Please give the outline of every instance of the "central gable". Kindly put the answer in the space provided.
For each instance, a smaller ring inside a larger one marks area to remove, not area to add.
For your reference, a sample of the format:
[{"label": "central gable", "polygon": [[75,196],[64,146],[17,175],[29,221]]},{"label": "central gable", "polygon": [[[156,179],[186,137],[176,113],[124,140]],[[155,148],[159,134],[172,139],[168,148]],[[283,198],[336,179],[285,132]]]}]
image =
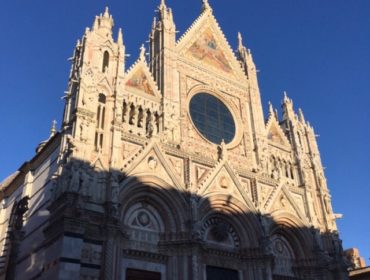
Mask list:
[{"label": "central gable", "polygon": [[205,63],[210,66],[211,66],[228,73],[232,72],[232,69],[222,49],[221,50],[221,45],[217,42],[211,28],[207,28],[203,33],[191,46],[187,51],[186,55],[197,59]]},{"label": "central gable", "polygon": [[246,78],[240,64],[224,35],[211,11],[212,10],[205,10],[194,22],[191,26],[178,41],[176,47],[180,59],[186,60],[220,74],[221,75],[228,75],[237,78]]}]

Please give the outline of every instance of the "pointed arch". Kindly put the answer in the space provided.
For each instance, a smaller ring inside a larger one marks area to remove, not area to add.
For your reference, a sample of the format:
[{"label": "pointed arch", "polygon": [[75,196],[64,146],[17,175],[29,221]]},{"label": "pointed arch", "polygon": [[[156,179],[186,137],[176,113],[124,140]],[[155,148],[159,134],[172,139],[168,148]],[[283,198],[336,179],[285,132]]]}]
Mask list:
[{"label": "pointed arch", "polygon": [[109,62],[110,58],[109,52],[106,50],[105,52],[104,50],[102,65],[102,72],[105,73],[109,66]]}]

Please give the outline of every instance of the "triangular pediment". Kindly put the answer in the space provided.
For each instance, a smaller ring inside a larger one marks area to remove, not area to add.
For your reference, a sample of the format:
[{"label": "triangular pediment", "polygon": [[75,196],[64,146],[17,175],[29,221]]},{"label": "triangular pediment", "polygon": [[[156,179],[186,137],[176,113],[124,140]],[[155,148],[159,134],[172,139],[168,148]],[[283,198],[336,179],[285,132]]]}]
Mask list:
[{"label": "triangular pediment", "polygon": [[268,122],[266,126],[267,136],[268,140],[274,143],[285,146],[290,146],[289,140],[287,138],[279,124],[275,117],[271,117]]},{"label": "triangular pediment", "polygon": [[91,165],[94,169],[95,170],[103,171],[108,169],[103,162],[100,157],[100,154],[93,160]]},{"label": "triangular pediment", "polygon": [[130,92],[139,94],[145,97],[154,98],[159,98],[161,96],[156,83],[149,70],[146,64],[145,60],[139,59],[129,70],[126,75],[123,83],[126,90]]},{"label": "triangular pediment", "polygon": [[211,11],[204,11],[195,21],[191,26],[179,40],[177,43],[177,50],[181,58],[188,60],[201,67],[209,69],[224,75],[225,74],[236,77],[245,78],[245,76],[238,61],[235,56],[228,42],[218,24]]},{"label": "triangular pediment", "polygon": [[194,164],[194,172],[197,185],[202,184],[205,179],[206,181],[207,176],[210,172],[211,168],[203,165]]},{"label": "triangular pediment", "polygon": [[165,158],[164,153],[160,149],[158,145],[154,140],[148,146],[143,149],[135,158],[128,159],[131,163],[127,165],[124,165],[128,167],[121,169],[127,176],[138,177],[138,178],[144,175],[151,175],[156,176],[168,183],[168,185],[174,186],[184,192],[184,187],[177,170],[173,167],[171,162]]},{"label": "triangular pediment", "polygon": [[173,169],[178,177],[183,183],[184,180],[184,161],[182,158],[174,156],[168,155],[167,156],[168,161],[173,167]]},{"label": "triangular pediment", "polygon": [[208,27],[199,38],[194,42],[192,44],[188,50],[186,51],[186,55],[198,60],[202,63],[207,64],[207,65],[223,71],[228,73],[232,73],[232,68],[229,63],[224,52],[221,48],[220,44],[217,41],[212,29]]},{"label": "triangular pediment", "polygon": [[296,200],[289,191],[286,187],[282,186],[279,190],[277,194],[274,195],[273,201],[270,205],[269,209],[265,209],[267,210],[267,212],[271,213],[275,211],[282,210],[289,212],[300,218],[303,222],[307,222],[306,217],[302,211],[301,210],[302,208],[297,205]]},{"label": "triangular pediment", "polygon": [[255,210],[255,207],[253,203],[250,199],[247,191],[239,181],[236,175],[233,171],[230,165],[226,162],[220,162],[218,166],[212,171],[212,174],[209,174],[207,178],[200,186],[198,190],[197,194],[201,196],[210,196],[214,195],[221,194],[235,198],[240,201],[244,202],[250,210]]},{"label": "triangular pediment", "polygon": [[276,187],[274,186],[261,183],[259,184],[258,185],[258,197],[261,205],[263,209],[271,197]]},{"label": "triangular pediment", "polygon": [[106,91],[111,92],[112,92],[112,86],[108,78],[106,77],[108,76],[104,76],[97,84],[97,85],[99,89],[103,89],[103,87]]}]

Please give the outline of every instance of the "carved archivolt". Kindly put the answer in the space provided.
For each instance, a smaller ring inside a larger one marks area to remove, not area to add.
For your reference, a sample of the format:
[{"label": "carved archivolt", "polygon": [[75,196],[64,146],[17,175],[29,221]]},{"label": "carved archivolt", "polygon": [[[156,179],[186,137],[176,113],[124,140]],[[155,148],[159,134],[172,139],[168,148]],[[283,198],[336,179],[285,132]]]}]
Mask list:
[{"label": "carved archivolt", "polygon": [[157,244],[160,239],[160,233],[163,233],[165,230],[165,225],[161,216],[155,207],[145,202],[138,202],[133,205],[124,213],[123,222],[126,228],[129,239],[147,243]]},{"label": "carved archivolt", "polygon": [[[245,204],[230,196],[219,194],[208,197],[200,200],[198,208],[199,217],[203,217],[202,220],[207,221],[214,217],[220,217],[221,220],[226,221],[231,225],[234,231],[239,233],[238,236],[241,247],[249,247],[258,246],[258,241],[262,234],[262,229],[254,211],[247,208]],[[227,220],[221,218],[227,215]]]},{"label": "carved archivolt", "polygon": [[297,259],[313,257],[311,249],[313,246],[313,238],[312,233],[307,225],[303,224],[301,220],[292,214],[282,210],[272,213],[271,218],[272,223],[270,224],[270,228],[268,231],[270,236],[279,236],[280,240],[290,240],[286,248],[291,248],[289,252],[294,252],[294,255]]},{"label": "carved archivolt", "polygon": [[144,230],[156,232],[164,232],[165,228],[162,218],[154,207],[148,204],[141,202],[135,204],[129,208],[124,216],[124,224],[129,227]]},{"label": "carved archivolt", "polygon": [[[129,215],[131,223],[130,225],[135,222],[136,226],[145,228],[145,221],[148,217],[153,224],[148,224],[147,227],[160,229],[161,232],[178,232],[185,231],[185,222],[189,219],[187,211],[188,207],[184,198],[180,192],[159,178],[151,175],[139,177],[130,177],[126,180],[120,183],[119,200],[121,204],[121,219],[127,221]],[[142,206],[147,205],[146,209],[141,209],[138,205]],[[135,210],[138,211],[135,215],[130,213]]]},{"label": "carved archivolt", "polygon": [[294,256],[294,252],[289,243],[283,236],[279,235],[274,235],[271,239],[271,246],[272,252],[275,258],[274,263],[273,274],[283,276],[288,276],[295,277],[294,273],[292,269],[295,257]]},{"label": "carved archivolt", "polygon": [[202,239],[211,244],[219,245],[224,246],[232,248],[239,248],[240,244],[240,239],[238,235],[232,225],[223,219],[218,217],[214,217],[207,219],[204,223],[202,227],[201,232]]}]

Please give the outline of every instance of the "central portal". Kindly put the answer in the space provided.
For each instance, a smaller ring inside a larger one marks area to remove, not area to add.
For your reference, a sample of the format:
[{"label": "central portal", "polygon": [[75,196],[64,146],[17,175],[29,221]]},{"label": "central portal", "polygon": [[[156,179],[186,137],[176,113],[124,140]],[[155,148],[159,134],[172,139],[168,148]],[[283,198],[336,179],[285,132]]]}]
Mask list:
[{"label": "central portal", "polygon": [[157,272],[147,271],[143,270],[131,269],[127,269],[126,276],[126,280],[161,280],[161,273]]},{"label": "central portal", "polygon": [[218,267],[211,266],[207,266],[206,268],[207,280],[239,280],[238,271],[235,270]]}]

